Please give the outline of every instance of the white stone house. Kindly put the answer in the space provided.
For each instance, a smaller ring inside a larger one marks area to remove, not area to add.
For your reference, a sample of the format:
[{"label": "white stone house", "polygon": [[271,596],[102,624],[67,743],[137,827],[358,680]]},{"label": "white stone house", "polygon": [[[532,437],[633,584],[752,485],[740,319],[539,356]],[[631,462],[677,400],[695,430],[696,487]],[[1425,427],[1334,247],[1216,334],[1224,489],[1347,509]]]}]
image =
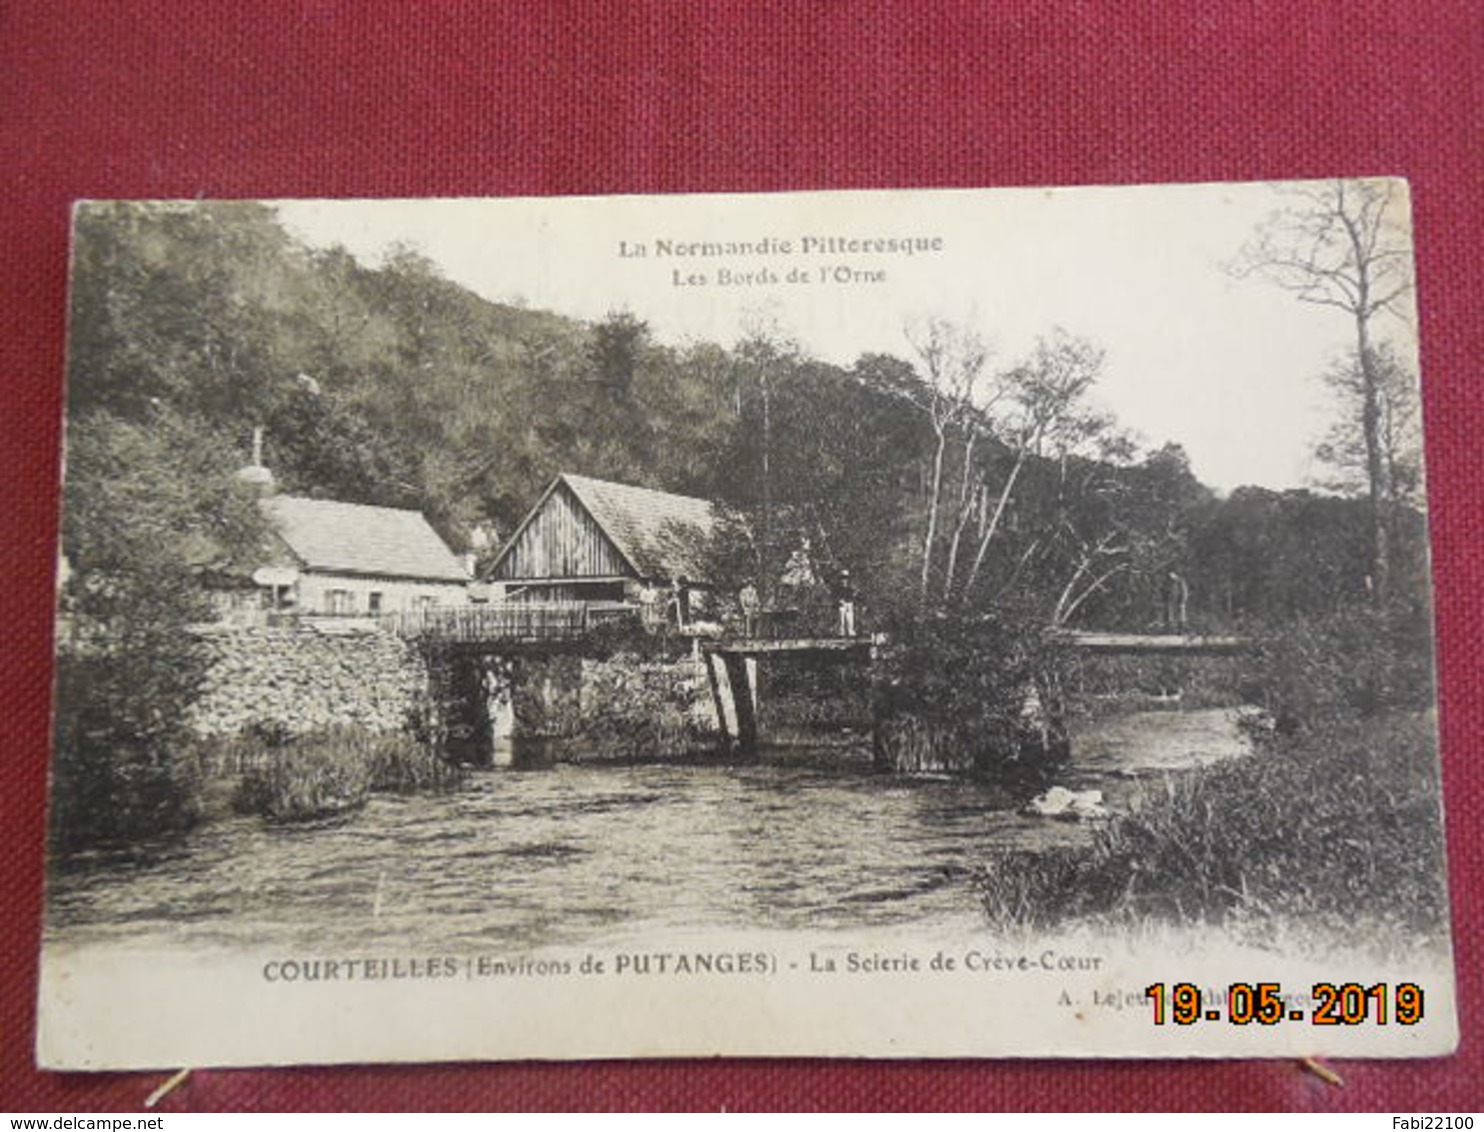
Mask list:
[{"label": "white stone house", "polygon": [[471,574],[465,563],[454,554],[420,512],[277,494],[262,500],[262,507],[274,525],[279,551],[253,575],[265,607],[312,615],[365,617],[467,603]]}]

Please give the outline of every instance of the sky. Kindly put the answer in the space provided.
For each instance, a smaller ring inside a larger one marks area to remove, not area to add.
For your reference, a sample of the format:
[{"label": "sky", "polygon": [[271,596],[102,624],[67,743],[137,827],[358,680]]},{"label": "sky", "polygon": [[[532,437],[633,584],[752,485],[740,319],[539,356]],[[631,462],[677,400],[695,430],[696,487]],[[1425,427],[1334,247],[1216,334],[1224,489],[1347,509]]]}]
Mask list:
[{"label": "sky", "polygon": [[[592,320],[621,309],[645,319],[660,342],[714,341],[731,346],[752,326],[772,325],[817,357],[847,366],[865,351],[914,358],[905,330],[913,320],[940,316],[974,327],[990,346],[990,367],[1010,368],[1056,327],[1102,345],[1107,359],[1093,399],[1150,449],[1172,440],[1184,446],[1200,479],[1224,492],[1249,482],[1277,488],[1309,485],[1321,472],[1311,452],[1339,410],[1318,376],[1354,342],[1354,322],[1340,310],[1301,303],[1271,283],[1225,271],[1264,219],[1285,202],[1268,184],[1044,189],[930,190],[718,196],[278,202],[288,228],[314,247],[340,243],[365,263],[375,264],[396,244],[412,245],[450,278],[485,297]],[[1415,356],[1414,322],[1387,321],[1404,358]],[[898,245],[849,246],[849,241],[910,241],[912,255]],[[728,254],[693,244],[751,244]]]}]

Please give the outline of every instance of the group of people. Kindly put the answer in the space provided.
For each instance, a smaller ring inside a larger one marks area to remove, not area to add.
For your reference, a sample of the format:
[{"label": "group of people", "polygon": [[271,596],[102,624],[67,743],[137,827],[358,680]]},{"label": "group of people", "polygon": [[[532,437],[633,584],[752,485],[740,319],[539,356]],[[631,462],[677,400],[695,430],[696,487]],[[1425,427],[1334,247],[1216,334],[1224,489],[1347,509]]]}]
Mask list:
[{"label": "group of people", "polygon": [[[694,589],[683,575],[674,579],[667,588],[646,585],[639,593],[645,623],[652,626],[665,625],[682,632],[695,624]],[[858,593],[848,570],[841,570],[834,585],[829,588],[836,608],[836,634],[842,637],[857,636],[857,615]],[[761,595],[754,581],[748,579],[736,595],[741,616],[743,635],[750,637],[758,636],[763,627],[764,611]]]},{"label": "group of people", "polygon": [[665,624],[678,630],[686,629],[692,622],[691,594],[692,590],[684,575],[674,578],[667,591],[648,585],[641,587],[639,598],[645,625]]},{"label": "group of people", "polygon": [[[841,570],[835,585],[831,589],[837,612],[836,633],[842,637],[853,637],[857,635],[856,616],[858,594],[847,570]],[[749,579],[741,589],[738,596],[738,603],[742,613],[744,635],[751,637],[757,636],[760,628],[761,600],[755,584]]]}]

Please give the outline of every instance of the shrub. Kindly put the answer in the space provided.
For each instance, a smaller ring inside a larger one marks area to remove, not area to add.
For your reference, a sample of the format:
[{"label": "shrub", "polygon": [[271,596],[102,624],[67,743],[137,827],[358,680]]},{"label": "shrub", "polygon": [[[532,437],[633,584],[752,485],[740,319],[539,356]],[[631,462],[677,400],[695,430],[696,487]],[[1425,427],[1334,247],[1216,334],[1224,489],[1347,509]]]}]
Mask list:
[{"label": "shrub", "polygon": [[1046,630],[1034,619],[1007,609],[989,613],[963,614],[933,613],[903,622],[891,631],[892,647],[881,657],[877,710],[881,734],[889,749],[892,762],[901,769],[957,768],[1019,773],[1042,768],[1067,756],[1067,743],[1061,726],[1063,653]]},{"label": "shrub", "polygon": [[1420,711],[1432,706],[1434,692],[1430,625],[1425,612],[1360,606],[1320,617],[1296,618],[1262,636],[1260,648],[1250,656],[1244,683],[1274,715],[1283,734],[1292,734],[1352,718],[1368,718],[1390,711]]},{"label": "shrub", "polygon": [[780,663],[760,667],[758,675],[760,689],[759,706],[765,729],[771,732],[778,728],[794,728],[802,730],[837,730],[843,726],[868,729],[872,724],[869,675],[862,666],[848,664],[814,667],[807,664]]},{"label": "shrub", "polygon": [[696,705],[710,693],[698,671],[682,664],[646,662],[631,655],[620,654],[585,671],[586,692],[581,734],[584,745],[595,753],[607,758],[674,758],[693,753],[704,741],[696,722]]},{"label": "shrub", "polygon": [[677,658],[688,654],[691,648],[690,639],[676,633],[671,626],[665,625],[655,632],[646,627],[637,616],[624,616],[600,621],[589,629],[585,641],[584,655],[594,659],[607,660],[621,655],[644,660],[655,660]]},{"label": "shrub", "polygon": [[176,712],[156,685],[173,684],[177,676],[155,672],[159,665],[148,657],[126,666],[113,656],[82,656],[64,653],[58,659],[55,753],[52,767],[50,833],[54,845],[65,850],[181,832],[195,825],[202,813],[203,768]]}]

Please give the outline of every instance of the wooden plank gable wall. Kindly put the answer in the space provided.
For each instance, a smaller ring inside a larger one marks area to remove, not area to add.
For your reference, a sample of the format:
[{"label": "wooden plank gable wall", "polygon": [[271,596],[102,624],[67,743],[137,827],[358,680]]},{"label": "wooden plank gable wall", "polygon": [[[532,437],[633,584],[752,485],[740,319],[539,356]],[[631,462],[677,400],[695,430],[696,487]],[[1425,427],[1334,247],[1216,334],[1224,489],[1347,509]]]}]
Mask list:
[{"label": "wooden plank gable wall", "polygon": [[581,578],[606,579],[633,577],[633,571],[599,525],[579,502],[565,483],[559,483],[504,555],[494,578],[504,581],[526,581]]}]

